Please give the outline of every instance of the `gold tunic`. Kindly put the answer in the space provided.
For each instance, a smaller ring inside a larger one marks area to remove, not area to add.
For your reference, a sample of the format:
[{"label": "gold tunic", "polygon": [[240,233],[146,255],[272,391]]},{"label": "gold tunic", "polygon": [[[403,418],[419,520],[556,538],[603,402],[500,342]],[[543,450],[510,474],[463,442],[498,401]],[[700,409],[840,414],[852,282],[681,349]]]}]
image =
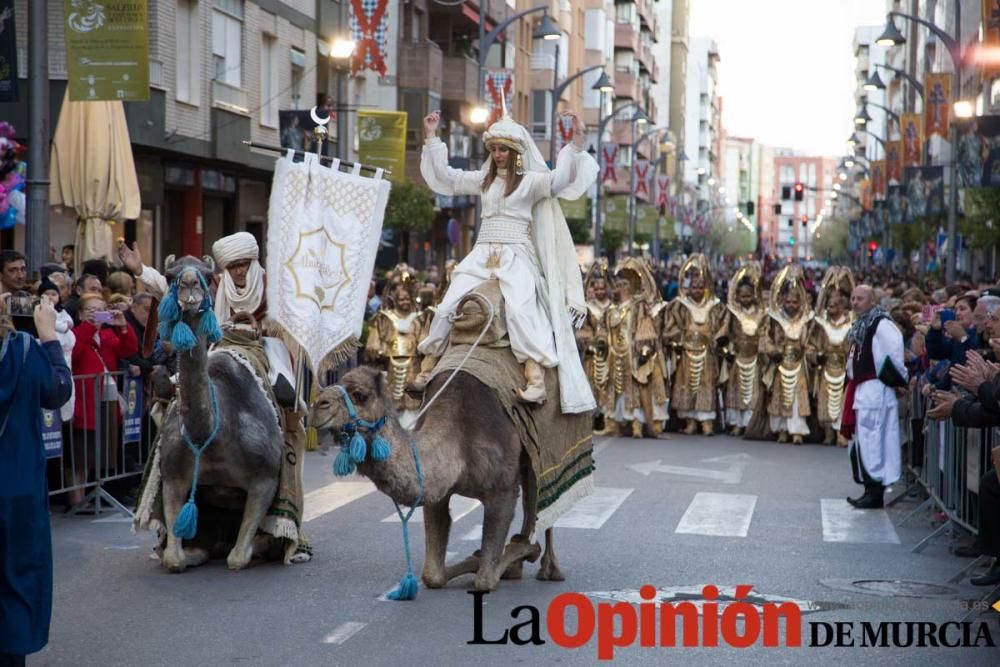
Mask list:
[{"label": "gold tunic", "polygon": [[[789,320],[781,313],[772,313],[765,319],[765,330],[760,337],[760,350],[769,363],[764,378],[764,384],[770,388],[770,399],[768,405],[768,414],[772,417],[788,418],[792,416],[792,408],[796,398],[798,399],[798,415],[803,418],[811,415],[809,396],[809,372],[805,357],[805,349],[807,326],[810,319],[807,315],[794,320]],[[780,354],[780,360],[774,360]]]},{"label": "gold tunic", "polygon": [[675,348],[676,370],[671,401],[673,408],[680,412],[715,412],[719,369],[715,348],[715,342],[725,322],[725,308],[715,296],[696,304],[689,296],[681,295],[672,302],[664,318],[664,341]]},{"label": "gold tunic", "polygon": [[[847,337],[852,323],[850,316],[844,315],[839,322],[833,323],[824,317],[816,316],[810,328],[807,346],[807,352],[811,363],[817,366],[815,391],[817,399],[818,419],[822,425],[834,425],[840,420],[846,385],[846,362],[849,344]],[[822,366],[817,363],[821,354],[824,358]]]},{"label": "gold tunic", "polygon": [[606,314],[609,334],[609,350],[608,363],[611,376],[605,391],[610,414],[615,411],[619,398],[624,398],[623,410],[627,421],[635,408],[642,408],[648,421],[664,418],[656,408],[665,404],[667,400],[662,353],[657,338],[656,328],[648,304],[639,300],[631,300],[627,303],[610,305]]},{"label": "gold tunic", "polygon": [[761,372],[761,365],[759,361],[759,339],[766,315],[766,311],[756,307],[750,310],[729,306],[727,315],[728,325],[725,330],[729,340],[729,350],[733,358],[725,366],[725,408],[732,410],[745,411],[754,409],[757,404]]},{"label": "gold tunic", "polygon": [[584,325],[576,332],[577,343],[583,358],[584,368],[601,412],[607,415],[613,408],[613,404],[607,404],[608,395],[607,388],[610,375],[609,355],[610,351],[610,334],[607,321],[607,315],[612,305],[610,301],[601,302],[592,301],[587,304],[587,314]]},{"label": "gold tunic", "polygon": [[417,349],[424,329],[422,325],[426,319],[423,312],[401,313],[391,309],[381,309],[373,319],[366,347],[366,355],[370,362],[377,363],[387,371],[390,393],[397,410],[412,410],[420,407],[420,399],[406,395],[406,385],[414,380],[420,369],[420,356]]}]

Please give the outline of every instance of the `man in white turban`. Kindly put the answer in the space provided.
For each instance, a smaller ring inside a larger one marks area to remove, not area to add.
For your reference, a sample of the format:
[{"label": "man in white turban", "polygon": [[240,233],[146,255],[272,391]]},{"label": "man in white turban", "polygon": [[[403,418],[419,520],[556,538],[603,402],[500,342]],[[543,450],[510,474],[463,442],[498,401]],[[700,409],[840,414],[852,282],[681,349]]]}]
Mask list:
[{"label": "man in white turban", "polygon": [[213,244],[212,251],[217,264],[222,272],[214,304],[214,310],[220,326],[224,326],[236,313],[250,313],[255,321],[260,322],[266,314],[264,269],[259,262],[259,249],[255,237],[247,232],[239,232],[220,239]]}]

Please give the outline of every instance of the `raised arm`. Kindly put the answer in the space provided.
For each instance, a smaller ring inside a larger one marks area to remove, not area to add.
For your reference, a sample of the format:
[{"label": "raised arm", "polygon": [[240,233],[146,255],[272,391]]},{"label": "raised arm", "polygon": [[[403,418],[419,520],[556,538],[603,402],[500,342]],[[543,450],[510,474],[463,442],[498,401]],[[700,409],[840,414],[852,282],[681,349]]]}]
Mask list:
[{"label": "raised arm", "polygon": [[425,142],[421,156],[420,168],[421,174],[429,187],[436,193],[444,195],[473,195],[480,194],[482,181],[486,175],[481,171],[463,171],[449,166],[447,146],[436,135],[441,112],[435,111],[424,118]]},{"label": "raised arm", "polygon": [[119,242],[118,253],[121,263],[145,284],[148,293],[157,299],[162,299],[168,289],[167,279],[155,269],[144,264],[136,243],[130,248],[123,242]]},{"label": "raised arm", "polygon": [[574,140],[565,146],[559,153],[548,183],[548,187],[540,186],[537,197],[558,197],[569,200],[574,200],[584,195],[589,187],[595,182],[599,172],[599,166],[595,159],[583,149],[584,131],[583,124],[578,115],[574,113],[568,113],[574,120]]}]

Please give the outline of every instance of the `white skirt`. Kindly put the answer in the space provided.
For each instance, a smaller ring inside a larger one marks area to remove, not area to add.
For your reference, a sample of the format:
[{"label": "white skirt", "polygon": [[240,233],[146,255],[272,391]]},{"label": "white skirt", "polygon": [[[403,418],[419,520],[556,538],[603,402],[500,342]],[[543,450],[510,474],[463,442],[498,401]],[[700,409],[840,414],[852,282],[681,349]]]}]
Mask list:
[{"label": "white skirt", "polygon": [[[556,367],[558,363],[552,326],[540,293],[544,288],[534,248],[530,243],[502,243],[480,242],[455,268],[450,285],[436,312],[427,336],[418,347],[421,353],[438,356],[444,353],[452,325],[449,319],[461,298],[485,281],[497,278],[505,303],[507,329],[513,355],[521,364],[530,358],[545,367]],[[496,268],[488,268],[492,256]]]}]

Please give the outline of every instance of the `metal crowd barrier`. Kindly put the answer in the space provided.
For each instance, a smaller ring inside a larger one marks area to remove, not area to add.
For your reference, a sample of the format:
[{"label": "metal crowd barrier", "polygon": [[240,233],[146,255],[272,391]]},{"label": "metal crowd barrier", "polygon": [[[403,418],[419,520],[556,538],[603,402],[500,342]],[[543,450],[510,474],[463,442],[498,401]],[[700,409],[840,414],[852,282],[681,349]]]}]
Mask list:
[{"label": "metal crowd barrier", "polygon": [[[68,493],[68,513],[75,514],[85,511],[100,514],[105,508],[131,515],[130,509],[108,491],[108,486],[127,487],[121,480],[141,478],[149,455],[155,427],[145,400],[141,382],[134,386],[123,371],[73,376],[76,395],[74,402],[74,418],[62,423],[59,409],[43,415],[45,421],[43,438],[49,460],[49,497]],[[85,409],[88,404],[92,407],[87,419],[80,423],[77,408]]]}]

